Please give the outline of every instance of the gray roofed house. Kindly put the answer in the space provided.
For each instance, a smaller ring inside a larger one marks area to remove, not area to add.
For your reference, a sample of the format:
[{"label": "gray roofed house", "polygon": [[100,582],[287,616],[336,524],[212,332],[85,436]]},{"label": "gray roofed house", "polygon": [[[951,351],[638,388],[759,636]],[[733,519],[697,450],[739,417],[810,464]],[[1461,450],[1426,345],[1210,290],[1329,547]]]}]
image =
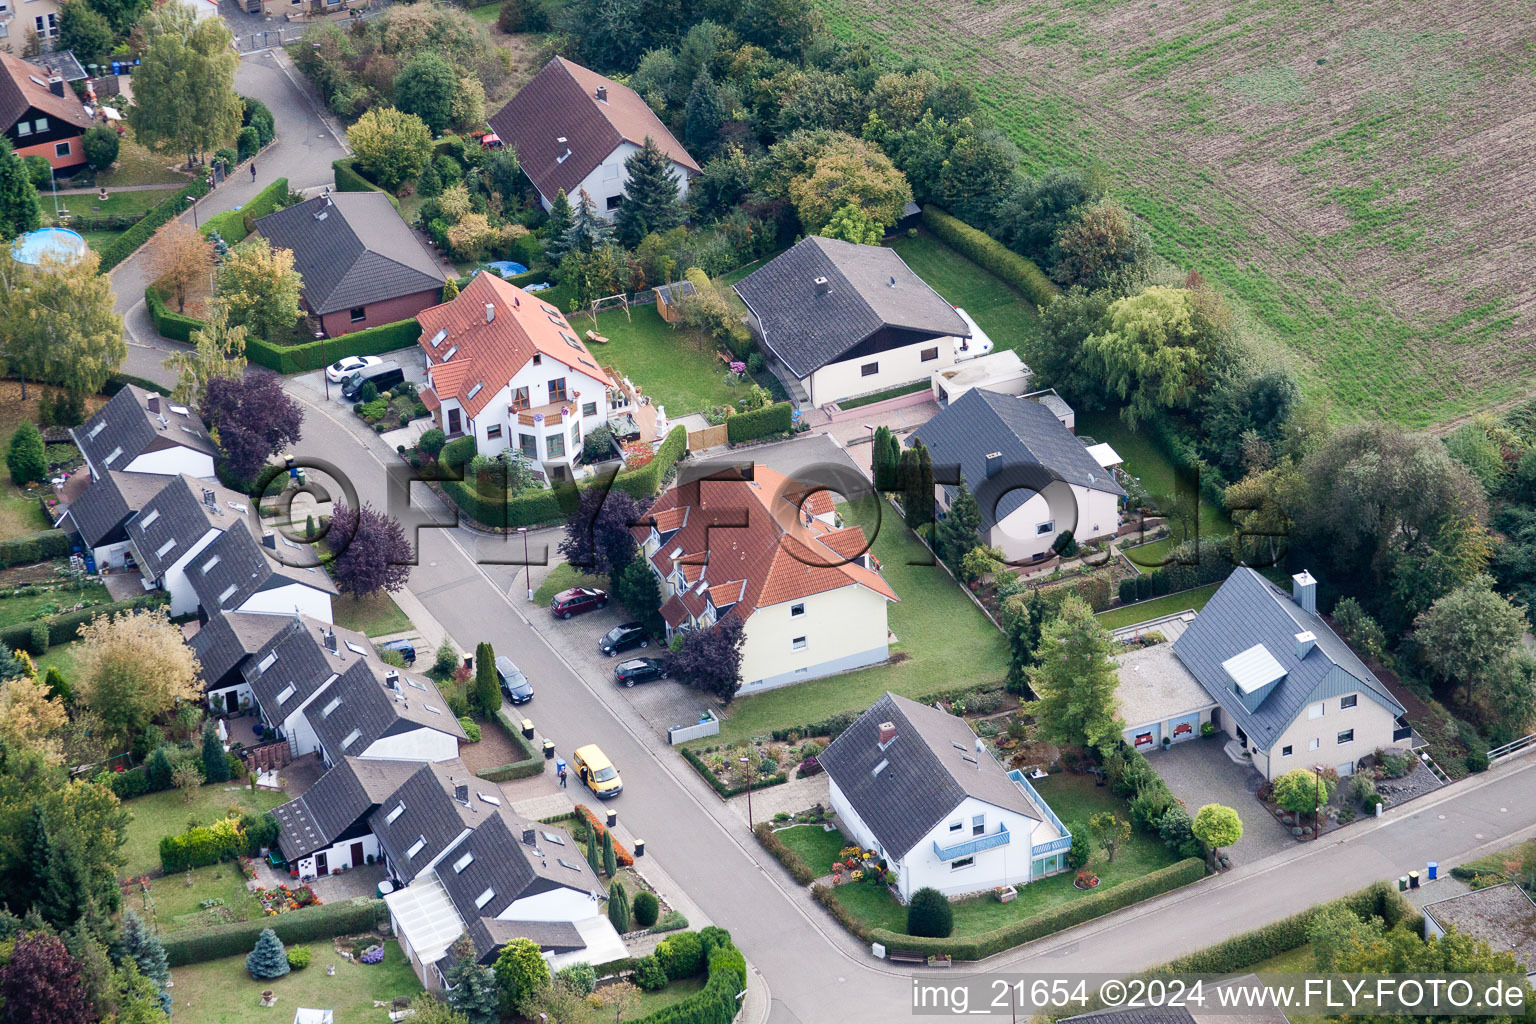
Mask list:
[{"label": "gray roofed house", "polygon": [[164,582],[171,569],[183,560],[210,531],[226,532],[231,529],[248,534],[251,527],[245,516],[247,497],[213,482],[182,475],[165,484],[126,526],[146,575]]},{"label": "gray roofed house", "polygon": [[1518,883],[1511,881],[1474,890],[1427,904],[1423,907],[1425,935],[1444,936],[1449,929],[1487,942],[1493,951],[1511,953],[1528,979],[1536,979],[1536,903]]},{"label": "gray roofed house", "polygon": [[438,302],[446,275],[409,226],[400,217],[385,194],[378,192],[338,192],[321,195],[255,220],[255,230],[275,247],[291,249],[302,280],[301,293],[307,309],[321,318],[329,336],[406,319]]},{"label": "gray roofed house", "polygon": [[177,478],[163,475],[127,473],[108,471],[95,479],[69,507],[66,514],[87,547],[94,548],[128,541],[127,521],[139,510],[143,508],[168,484]]},{"label": "gray roofed house", "polygon": [[354,834],[360,835],[368,831],[365,819],[372,810],[382,803],[420,768],[419,762],[344,757],[340,759],[303,795],[276,808],[272,812],[281,825],[279,847],[285,858],[292,863]]},{"label": "gray roofed house", "polygon": [[324,631],[324,625],[298,616],[270,616],[286,623],[285,628],[253,653],[253,661],[244,668],[243,674],[266,723],[278,727],[320,689],[355,662],[361,661],[361,656],[348,651],[338,656],[329,654],[320,638]]},{"label": "gray roofed house", "polygon": [[[952,306],[911,270],[893,250],[810,235],[735,285],[734,289],[748,307],[750,325],[774,359],[811,405],[823,405],[845,398],[927,378],[932,371],[954,362],[953,342],[924,345],[938,339],[970,337],[970,329]],[[846,372],[834,379],[829,367],[865,359],[849,376]],[[887,369],[878,370],[883,357]]]},{"label": "gray roofed house", "polygon": [[71,429],[71,435],[85,458],[95,480],[109,470],[170,475],[185,473],[201,478],[212,478],[215,447],[204,424],[189,408],[128,384],[82,425]]},{"label": "gray roofed house", "polygon": [[[487,817],[498,807],[502,797],[496,785],[477,778],[458,760],[438,763],[425,763],[382,804],[370,816],[369,823],[387,857],[392,875],[408,885],[430,867],[439,855]],[[459,785],[465,786],[469,797],[467,804],[458,803],[450,796]],[[488,796],[497,802],[491,803],[484,800]]]},{"label": "gray roofed house", "polygon": [[[1174,652],[1254,747],[1266,752],[1308,707],[1325,698],[1358,691],[1395,718],[1405,713],[1400,702],[1315,611],[1315,582],[1304,572],[1291,595],[1248,567],[1237,567],[1174,644]],[[1272,671],[1246,670],[1260,663],[1250,652],[1260,647],[1280,671],[1276,680]],[[1392,746],[1393,738],[1390,734],[1372,739],[1376,746]]]},{"label": "gray roofed house", "polygon": [[186,565],[184,571],[204,615],[210,616],[240,609],[286,614],[294,612],[294,604],[274,595],[295,584],[310,588],[317,600],[305,599],[300,611],[323,610],[328,619],[330,612],[329,597],[339,592],[328,575],[318,569],[294,565],[268,555],[267,550],[276,551],[279,540],[276,534],[264,534],[260,542],[246,530],[226,530]]},{"label": "gray roofed house", "polygon": [[189,641],[200,665],[200,676],[206,690],[212,691],[245,682],[241,670],[247,661],[287,628],[292,620],[276,615],[233,612],[211,617]]}]

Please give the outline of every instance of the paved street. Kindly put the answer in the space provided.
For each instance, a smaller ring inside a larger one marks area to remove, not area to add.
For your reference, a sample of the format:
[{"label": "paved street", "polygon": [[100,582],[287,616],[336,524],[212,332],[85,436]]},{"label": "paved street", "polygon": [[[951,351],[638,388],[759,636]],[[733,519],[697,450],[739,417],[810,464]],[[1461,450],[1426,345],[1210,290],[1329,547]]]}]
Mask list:
[{"label": "paved street", "polygon": [[[908,1013],[910,972],[889,970],[837,927],[777,865],[762,858],[736,807],[722,803],[676,754],[661,749],[625,704],[623,691],[590,685],[529,622],[520,578],[509,567],[482,571],[459,544],[466,531],[423,529],[409,590],[466,650],[482,639],[514,658],[539,688],[529,715],[563,752],[585,742],[598,742],[625,774],[626,790],[617,803],[625,822],[710,917],[731,930],[772,991],[771,1023],[887,1021]],[[1317,844],[1301,845],[1155,901],[1012,951],[980,965],[985,971],[1130,970],[1160,962],[1436,859],[1445,867],[1536,832],[1536,760],[1527,758],[1372,821],[1361,823]],[[310,408],[300,452],[347,467],[361,499],[384,505],[383,467],[390,456],[376,436],[355,434],[344,410]],[[831,442],[813,439],[748,451],[765,465],[822,456]],[[412,497],[430,503],[430,492],[417,486]]]}]

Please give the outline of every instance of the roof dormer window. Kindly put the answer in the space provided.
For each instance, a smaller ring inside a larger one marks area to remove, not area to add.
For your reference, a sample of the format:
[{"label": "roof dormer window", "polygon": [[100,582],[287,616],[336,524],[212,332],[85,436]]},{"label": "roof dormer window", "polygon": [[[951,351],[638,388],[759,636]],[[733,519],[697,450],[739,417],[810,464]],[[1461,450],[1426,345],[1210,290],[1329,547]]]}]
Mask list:
[{"label": "roof dormer window", "polygon": [[445,327],[435,333],[430,340],[430,344],[433,349],[437,348],[446,337],[448,332]]},{"label": "roof dormer window", "polygon": [[115,448],[104,458],[104,464],[109,466],[118,458],[122,455],[122,449],[120,446]]},{"label": "roof dormer window", "polygon": [[417,840],[407,849],[406,856],[407,860],[412,859],[425,848],[425,841],[424,836],[419,836]]},{"label": "roof dormer window", "polygon": [[443,355],[442,362],[446,363],[458,352],[458,346],[454,345]]},{"label": "roof dormer window", "polygon": [[405,807],[403,801],[397,803],[395,807],[387,814],[385,819],[387,824],[392,824],[403,814]]},{"label": "roof dormer window", "polygon": [[105,420],[103,420],[96,424],[87,434],[88,439],[94,440],[104,429],[107,425]]},{"label": "roof dormer window", "polygon": [[150,511],[142,520],[140,524],[141,529],[146,529],[160,517],[160,513],[158,509]]}]

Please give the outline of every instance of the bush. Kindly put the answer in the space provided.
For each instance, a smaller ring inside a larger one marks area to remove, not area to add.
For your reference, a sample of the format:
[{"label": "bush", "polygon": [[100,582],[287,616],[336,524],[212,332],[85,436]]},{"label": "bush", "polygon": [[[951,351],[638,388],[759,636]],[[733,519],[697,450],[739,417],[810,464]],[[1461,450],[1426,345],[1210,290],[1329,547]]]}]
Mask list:
[{"label": "bush", "polygon": [[110,773],[109,784],[114,794],[121,800],[127,800],[142,795],[148,791],[148,780],[142,767],[137,767],[127,771]]},{"label": "bush", "polygon": [[760,822],[754,827],[753,832],[763,847],[783,865],[800,885],[809,885],[819,874],[797,853],[788,847],[779,839],[770,823]]},{"label": "bush", "polygon": [[106,124],[96,124],[86,131],[82,140],[83,150],[87,162],[93,170],[102,171],[110,167],[117,159],[121,142],[116,131]]},{"label": "bush", "polygon": [[650,930],[654,933],[668,932],[689,928],[688,919],[680,911],[673,909],[667,911]]},{"label": "bush", "polygon": [[750,412],[744,412],[728,417],[726,421],[728,440],[733,444],[786,433],[791,429],[792,417],[792,406],[786,402],[781,402]]},{"label": "bush", "polygon": [[632,908],[632,915],[634,923],[640,928],[648,929],[657,923],[659,912],[659,901],[654,894],[646,890],[642,890],[634,896]]},{"label": "bush", "polygon": [[261,339],[248,339],[246,356],[250,362],[285,375],[318,369],[344,356],[355,355],[377,355],[403,348],[414,346],[420,334],[419,326],[414,318],[346,334],[338,338],[293,345],[277,345]]},{"label": "bush", "polygon": [[540,752],[536,751],[513,724],[505,712],[499,710],[491,721],[503,730],[523,756],[520,760],[479,772],[476,776],[494,782],[503,782],[536,776],[544,772],[545,760]]},{"label": "bush", "polygon": [[173,195],[152,208],[136,223],[100,249],[100,273],[106,273],[129,256],[147,241],[160,226],[186,209],[186,197],[199,198],[209,192],[206,180],[200,179],[179,190]]},{"label": "bush", "polygon": [[946,244],[1016,288],[1037,305],[1046,305],[1059,293],[1059,289],[1032,261],[1007,249],[1004,245],[981,231],[929,204],[924,207],[922,214],[925,225]]},{"label": "bush", "polygon": [[69,536],[60,530],[44,530],[0,541],[0,568],[21,565],[30,565],[69,555]]},{"label": "bush", "polygon": [[948,899],[936,889],[925,886],[912,895],[907,911],[907,933],[913,936],[937,938],[947,938],[953,931],[953,911]]},{"label": "bush", "polygon": [[[702,760],[691,750],[684,748],[682,754],[695,771],[724,799],[728,799],[746,791],[746,785],[729,786],[715,775]],[[787,777],[783,772],[755,778],[751,787],[756,790],[787,782]]]},{"label": "bush", "polygon": [[584,963],[574,963],[555,972],[552,980],[562,982],[571,989],[583,995],[591,995],[595,990],[597,977],[597,973],[591,964]]},{"label": "bush", "polygon": [[[168,602],[168,595],[163,592],[152,594],[121,601],[98,605],[63,613],[46,620],[50,647],[77,640],[79,627],[101,615],[114,615],[123,611],[161,606]],[[14,650],[26,650],[34,654],[40,654],[44,651],[32,649],[34,621],[29,621],[0,630],[0,644]]]},{"label": "bush", "polygon": [[201,232],[206,238],[216,231],[228,244],[233,245],[250,234],[248,223],[282,208],[289,194],[289,180],[285,177],[280,177],[264,188],[239,210],[231,210],[208,217],[201,222]]},{"label": "bush", "polygon": [[697,932],[681,932],[659,943],[654,952],[669,980],[678,980],[692,977],[702,972],[705,966],[703,944]]},{"label": "bush", "polygon": [[275,139],[275,120],[268,107],[259,99],[242,96],[243,110],[242,125],[253,127],[257,131],[259,146],[265,146]]},{"label": "bush", "polygon": [[253,949],[248,955],[245,962],[247,971],[256,980],[269,980],[287,975],[291,970],[281,941],[269,927],[260,933]]},{"label": "bush", "polygon": [[290,968],[294,970],[301,970],[309,966],[312,961],[312,952],[308,947],[297,946],[286,950],[286,958]]},{"label": "bush", "polygon": [[460,716],[457,720],[465,732],[467,738],[470,743],[476,743],[480,741],[482,737],[481,727],[469,717],[465,716]]},{"label": "bush", "polygon": [[385,918],[385,905],[381,899],[359,897],[347,901],[308,907],[276,916],[198,930],[180,931],[161,937],[169,966],[174,967],[237,955],[250,949],[261,931],[269,928],[285,943],[298,943],[330,939],[338,935],[356,934],[371,931]]},{"label": "bush", "polygon": [[334,181],[336,191],[345,192],[376,191],[385,194],[398,212],[399,203],[395,196],[367,180],[356,168],[356,158],[348,157],[333,162]]},{"label": "bush", "polygon": [[192,828],[180,835],[162,837],[159,847],[163,873],[170,874],[196,867],[206,866],[236,857],[246,850],[246,839],[238,820],[226,819],[210,825]]},{"label": "bush", "polygon": [[635,976],[635,983],[642,989],[646,991],[658,991],[666,987],[668,980],[667,976],[659,961],[655,955],[650,955],[640,959]]},{"label": "bush", "polygon": [[1098,891],[1054,908],[990,931],[973,935],[940,939],[924,938],[874,928],[860,937],[893,948],[914,950],[928,955],[947,954],[958,960],[982,959],[1040,937],[1052,934],[1154,897],[1198,880],[1206,873],[1204,859],[1190,858],[1106,890]]},{"label": "bush", "polygon": [[49,188],[53,181],[52,167],[46,157],[35,154],[21,158],[26,173],[36,189],[41,190]]},{"label": "bush", "polygon": [[241,128],[237,136],[236,147],[239,161],[247,160],[261,149],[260,134],[254,126],[248,125]]}]

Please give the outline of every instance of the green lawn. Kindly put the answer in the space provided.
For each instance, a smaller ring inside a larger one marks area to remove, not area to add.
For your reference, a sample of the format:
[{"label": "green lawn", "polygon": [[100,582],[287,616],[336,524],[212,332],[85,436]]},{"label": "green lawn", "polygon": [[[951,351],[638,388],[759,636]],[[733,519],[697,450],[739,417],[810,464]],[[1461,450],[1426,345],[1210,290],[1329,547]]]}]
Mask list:
[{"label": "green lawn", "polygon": [[[248,920],[261,913],[260,903],[246,887],[245,879],[236,862],[227,862],[150,880],[150,907],[145,907],[141,890],[134,888],[125,895],[125,906],[147,917],[152,913],[154,922],[163,933],[229,922]],[[217,910],[200,908],[201,902],[213,898],[223,899],[223,906]]]},{"label": "green lawn", "polygon": [[913,270],[948,302],[965,310],[994,342],[995,350],[1007,349],[1020,350],[1024,341],[1037,335],[1039,328],[1039,316],[1036,307],[1018,291],[949,247],[925,230],[920,229],[917,238],[898,238],[891,246]]},{"label": "green lawn", "polygon": [[[1114,409],[1089,412],[1077,411],[1075,422],[1077,435],[1091,436],[1097,442],[1110,444],[1124,461],[1124,469],[1141,480],[1146,491],[1155,500],[1162,496],[1172,495],[1175,489],[1175,469],[1173,464],[1148,434],[1131,431]],[[1233,531],[1226,513],[1202,494],[1200,500],[1199,528],[1202,536],[1216,537],[1225,536]],[[1149,564],[1148,571],[1156,566],[1170,545],[1167,540],[1138,547],[1140,560]]]},{"label": "green lawn", "polygon": [[[61,206],[67,208],[72,215],[69,225],[80,234],[90,247],[98,250],[120,236],[126,228],[121,230],[100,229],[88,230],[87,226],[93,221],[100,222],[106,218],[116,216],[127,216],[138,220],[149,210],[174,194],[181,185],[171,185],[164,189],[112,192],[109,186],[109,198],[103,202],[96,194],[79,194],[59,197]],[[44,218],[47,223],[55,223],[51,202],[44,202]]]},{"label": "green lawn", "polygon": [[500,12],[500,5],[496,3],[491,3],[471,8],[467,12],[473,20],[483,25],[492,25],[496,23]]},{"label": "green lawn", "polygon": [[64,644],[51,646],[47,652],[34,658],[39,675],[45,676],[49,668],[56,667],[73,684],[77,657],[80,650],[78,641]]},{"label": "green lawn", "polygon": [[848,842],[839,830],[826,831],[819,825],[800,825],[774,832],[777,838],[797,854],[819,875],[827,873],[841,850]]},{"label": "green lawn", "polygon": [[192,802],[186,802],[178,789],[149,794],[126,801],[123,806],[133,814],[123,849],[125,861],[119,876],[126,878],[160,873],[159,843],[162,836],[182,833],[191,819],[205,824],[223,817],[231,806],[238,805],[244,811],[266,811],[286,801],[285,793],[266,790],[251,791],[247,784],[231,782],[203,786],[194,792]]},{"label": "green lawn", "polygon": [[635,1020],[642,1019],[663,1008],[679,1002],[701,991],[707,980],[707,975],[701,975],[694,978],[682,979],[670,982],[665,988],[654,992],[641,991],[638,1006],[628,1019]]},{"label": "green lawn", "polygon": [[1312,944],[1306,943],[1297,948],[1281,953],[1249,965],[1243,973],[1314,973],[1316,969],[1316,962]]},{"label": "green lawn", "polygon": [[899,386],[883,391],[849,400],[841,401],[837,403],[840,408],[845,410],[864,406],[929,389],[931,385],[929,381],[925,381]]},{"label": "green lawn", "polygon": [[336,596],[333,601],[334,622],[338,626],[360,632],[371,637],[388,635],[410,631],[412,627],[410,620],[386,591],[379,591],[359,599],[344,595]]},{"label": "green lawn", "polygon": [[[639,386],[655,403],[665,406],[669,418],[674,420],[688,413],[701,412],[714,405],[734,406],[747,392],[746,385],[727,385],[724,380],[729,368],[716,356],[714,345],[707,340],[701,345],[697,338],[664,322],[652,304],[632,307],[629,320],[621,310],[599,313],[597,331],[611,340],[606,344],[587,343],[599,365],[612,366]],[[569,321],[582,337],[592,326],[592,318],[574,313]]]},{"label": "green lawn", "polygon": [[554,595],[564,590],[576,587],[591,587],[605,589],[609,586],[606,577],[586,574],[572,567],[568,563],[562,562],[553,568],[540,586],[535,590],[534,599],[536,604],[547,605]]},{"label": "green lawn", "polygon": [[[1092,865],[1102,881],[1094,890],[1078,890],[1073,886],[1074,872],[1068,871],[1023,886],[1017,899],[1005,905],[988,895],[954,904],[954,936],[966,936],[987,932],[1139,877],[1174,863],[1176,859],[1159,840],[1134,831],[1130,840],[1117,851],[1114,863],[1107,863],[1100,852]],[[1096,787],[1091,777],[1059,774],[1034,782],[1038,792],[1069,827],[1100,811],[1111,810],[1125,819],[1130,815],[1125,801],[1112,795],[1107,787]],[[905,933],[906,910],[881,886],[846,882],[835,890],[839,902],[851,915],[868,925]]]},{"label": "green lawn", "polygon": [[43,511],[37,492],[27,492],[7,482],[0,489],[0,540],[48,529],[51,525]]},{"label": "green lawn", "polygon": [[1186,591],[1115,608],[1097,615],[1098,622],[1106,629],[1118,629],[1188,609],[1200,611],[1221,584],[1213,583]]},{"label": "green lawn", "polygon": [[132,130],[128,129],[121,139],[117,161],[110,170],[96,173],[96,182],[109,188],[134,185],[164,184],[181,186],[189,182],[191,177],[171,168],[179,162],[178,157],[157,155],[134,140]]},{"label": "green lawn", "polygon": [[61,610],[83,602],[87,605],[110,603],[110,597],[104,584],[93,583],[81,590],[62,589],[18,596],[0,598],[0,628],[11,626],[54,614]]},{"label": "green lawn", "polygon": [[[256,981],[245,971],[244,954],[173,969],[176,1024],[281,1024],[292,1019],[296,1006],[332,1009],[337,1022],[385,1021],[387,1010],[375,1008],[374,1002],[415,995],[423,989],[395,941],[386,941],[384,962],[373,966],[347,961],[334,952],[330,941],[320,940],[307,944],[314,955],[310,967],[274,980]],[[276,1009],[258,1006],[264,989],[271,989],[276,995]],[[334,964],[337,974],[328,977],[325,967]]]},{"label": "green lawn", "polygon": [[1001,684],[1008,659],[1005,639],[940,566],[885,502],[865,499],[839,508],[846,521],[862,526],[873,539],[871,547],[899,601],[889,606],[889,628],[896,636],[891,655],[906,660],[737,699],[725,710],[720,736],[711,743],[735,743],[779,728],[819,721],[841,711],[866,708],[887,690],[915,697],[939,690],[988,683]]}]

